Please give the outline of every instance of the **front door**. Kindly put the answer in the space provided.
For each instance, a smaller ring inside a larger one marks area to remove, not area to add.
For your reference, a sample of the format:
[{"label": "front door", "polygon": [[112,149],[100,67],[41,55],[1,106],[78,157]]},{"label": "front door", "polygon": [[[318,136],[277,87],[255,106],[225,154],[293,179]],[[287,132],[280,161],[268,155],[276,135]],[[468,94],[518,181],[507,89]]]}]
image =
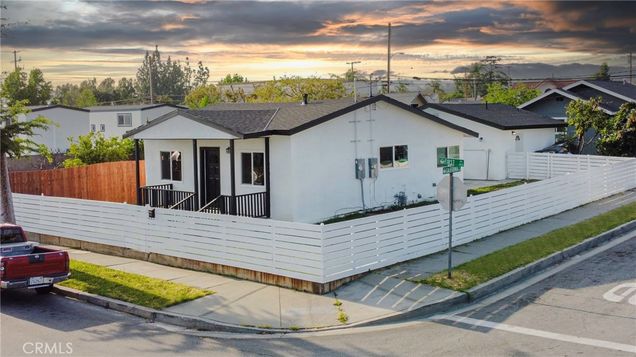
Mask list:
[{"label": "front door", "polygon": [[218,147],[205,147],[200,149],[201,164],[200,168],[201,176],[202,196],[203,200],[202,205],[207,203],[219,196],[221,192],[220,170],[220,152]]}]

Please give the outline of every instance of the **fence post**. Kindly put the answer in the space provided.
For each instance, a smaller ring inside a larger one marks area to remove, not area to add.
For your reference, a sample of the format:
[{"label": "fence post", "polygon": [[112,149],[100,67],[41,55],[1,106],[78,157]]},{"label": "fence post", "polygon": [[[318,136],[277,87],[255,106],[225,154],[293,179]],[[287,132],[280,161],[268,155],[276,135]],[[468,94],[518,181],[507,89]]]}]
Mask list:
[{"label": "fence post", "polygon": [[529,157],[530,153],[528,152],[526,152],[524,153],[525,157],[525,179],[528,180],[529,178],[529,162],[530,158]]},{"label": "fence post", "polygon": [[326,283],[326,257],[325,244],[325,240],[324,223],[320,223],[320,227],[321,247],[321,254],[320,252],[321,260],[321,269],[320,267],[321,275],[321,283]]}]

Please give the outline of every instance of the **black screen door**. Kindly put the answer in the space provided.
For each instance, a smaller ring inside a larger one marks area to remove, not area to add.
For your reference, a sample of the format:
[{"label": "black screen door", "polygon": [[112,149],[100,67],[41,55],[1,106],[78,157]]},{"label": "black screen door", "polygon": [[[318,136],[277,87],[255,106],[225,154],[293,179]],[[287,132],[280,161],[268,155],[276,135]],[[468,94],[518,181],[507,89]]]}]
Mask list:
[{"label": "black screen door", "polygon": [[220,152],[218,147],[206,147],[200,149],[201,153],[201,165],[200,169],[201,175],[201,183],[203,195],[201,196],[205,198],[204,205],[220,195],[221,191],[220,184],[221,186],[220,175]]}]

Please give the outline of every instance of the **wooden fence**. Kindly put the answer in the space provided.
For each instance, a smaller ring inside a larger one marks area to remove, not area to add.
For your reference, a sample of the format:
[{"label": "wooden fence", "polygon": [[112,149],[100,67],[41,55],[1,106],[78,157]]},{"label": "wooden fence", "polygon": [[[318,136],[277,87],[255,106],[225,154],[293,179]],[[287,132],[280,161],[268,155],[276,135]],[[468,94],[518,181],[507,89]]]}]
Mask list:
[{"label": "wooden fence", "polygon": [[[135,161],[130,161],[113,162],[96,164],[81,167],[34,171],[17,171],[9,173],[12,192],[17,193],[85,199],[103,201],[136,203],[136,196]],[[141,186],[145,185],[145,176],[144,161],[140,161],[140,174]]]},{"label": "wooden fence", "polygon": [[[325,283],[441,251],[447,248],[448,214],[437,204],[324,225],[320,225],[157,208],[153,219],[149,217],[148,208],[134,205],[52,197],[14,194],[17,221],[28,231],[135,249],[144,252],[156,253],[264,272],[319,283]],[[463,208],[454,214],[453,234],[455,245],[463,244],[636,187],[636,159],[620,159],[614,163],[590,168],[540,181],[471,197]],[[568,155],[569,160],[581,160],[573,155]]]}]

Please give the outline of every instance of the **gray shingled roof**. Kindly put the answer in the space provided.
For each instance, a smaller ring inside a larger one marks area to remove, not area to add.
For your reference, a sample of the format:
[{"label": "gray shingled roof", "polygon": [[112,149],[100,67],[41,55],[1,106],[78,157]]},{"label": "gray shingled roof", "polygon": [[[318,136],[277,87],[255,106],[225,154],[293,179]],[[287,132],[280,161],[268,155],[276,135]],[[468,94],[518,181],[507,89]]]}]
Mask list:
[{"label": "gray shingled roof", "polygon": [[110,105],[94,106],[86,107],[89,111],[94,112],[119,111],[124,111],[145,110],[164,106],[168,106],[176,108],[185,108],[185,107],[169,104],[165,104],[161,103],[159,104],[142,104],[120,105]]},{"label": "gray shingled roof", "polygon": [[471,120],[500,129],[505,130],[539,128],[562,127],[568,125],[565,123],[540,114],[517,108],[513,106],[502,104],[429,104],[424,106],[424,108],[429,107],[462,117]]},{"label": "gray shingled roof", "polygon": [[630,98],[636,100],[636,86],[628,83],[613,81],[590,80],[585,81],[590,83],[616,93]]},{"label": "gray shingled roof", "polygon": [[[601,97],[601,106],[613,112],[617,112],[622,104],[626,103],[626,101],[608,94],[599,90],[589,87],[585,85],[581,85],[569,89],[567,93],[573,93],[584,100],[594,97]],[[599,82],[606,82],[604,81],[596,81]]]},{"label": "gray shingled roof", "polygon": [[205,110],[213,111],[236,110],[242,111],[259,110],[272,110],[277,111],[271,122],[266,128],[261,128],[261,130],[290,130],[297,127],[329,114],[348,107],[354,104],[352,99],[345,99],[341,100],[335,100],[311,101],[305,105],[298,103],[222,103],[206,107]]},{"label": "gray shingled roof", "polygon": [[209,123],[226,128],[234,132],[242,134],[248,134],[260,132],[266,130],[268,124],[276,112],[276,109],[261,109],[239,110],[212,110],[205,109],[201,110],[179,110],[179,113],[190,115],[209,122]]},{"label": "gray shingled roof", "polygon": [[177,115],[182,115],[192,119],[238,136],[249,137],[254,137],[277,134],[282,135],[290,135],[347,113],[353,110],[369,105],[381,100],[387,102],[432,121],[472,136],[479,136],[476,132],[446,121],[388,97],[380,95],[375,97],[353,103],[352,99],[315,101],[305,105],[298,103],[222,103],[210,106],[200,110],[184,110],[180,109],[162,116],[126,133],[124,137],[129,137],[152,126],[156,125]]}]

